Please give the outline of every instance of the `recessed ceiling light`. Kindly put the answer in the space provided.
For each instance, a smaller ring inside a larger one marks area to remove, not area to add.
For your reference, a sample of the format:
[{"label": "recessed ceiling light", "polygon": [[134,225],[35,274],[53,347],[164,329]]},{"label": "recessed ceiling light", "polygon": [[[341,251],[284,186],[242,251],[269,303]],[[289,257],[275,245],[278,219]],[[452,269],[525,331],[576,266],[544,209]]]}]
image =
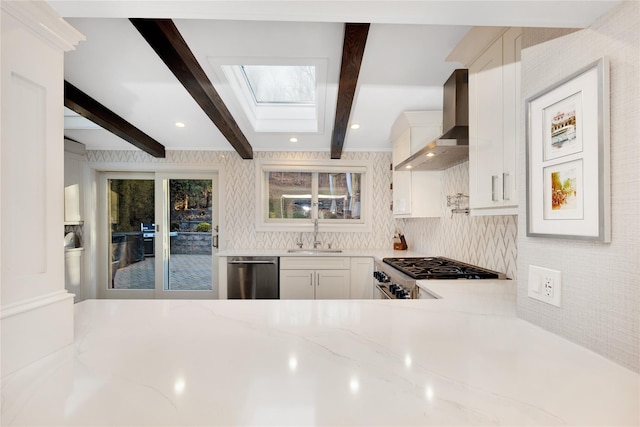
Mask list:
[{"label": "recessed ceiling light", "polygon": [[288,140],[293,143],[298,142],[298,139],[296,137],[292,137]]},{"label": "recessed ceiling light", "polygon": [[435,153],[431,152],[430,152],[426,154],[426,157],[431,157],[435,156]]},{"label": "recessed ceiling light", "polygon": [[410,169],[413,167],[411,165],[407,165],[406,168],[406,169]]},{"label": "recessed ceiling light", "polygon": [[185,123],[181,122],[175,122],[175,126],[180,128],[184,128],[186,126]]},{"label": "recessed ceiling light", "polygon": [[352,130],[353,129],[359,129],[360,127],[360,125],[356,123],[354,123],[350,126]]}]

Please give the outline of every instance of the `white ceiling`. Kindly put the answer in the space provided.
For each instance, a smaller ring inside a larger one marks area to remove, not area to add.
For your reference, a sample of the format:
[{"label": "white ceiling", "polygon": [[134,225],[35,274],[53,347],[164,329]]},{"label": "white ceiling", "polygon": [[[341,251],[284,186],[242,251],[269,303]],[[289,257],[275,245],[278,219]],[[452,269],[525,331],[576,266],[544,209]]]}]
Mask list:
[{"label": "white ceiling", "polygon": [[[234,116],[255,151],[329,151],[333,126],[345,22],[372,22],[350,120],[360,124],[360,129],[347,131],[344,151],[390,151],[389,134],[392,124],[404,110],[440,110],[442,103],[442,84],[459,64],[445,62],[445,57],[473,25],[564,27],[586,27],[619,1],[267,1],[69,1],[49,0],[50,4],[87,38],[75,50],[65,54],[65,79],[164,145],[167,150],[233,150],[230,145],[129,21],[128,17],[171,18]],[[316,134],[255,133],[214,65],[229,57],[301,58],[322,58],[327,60],[327,85],[324,127]],[[137,149],[128,143],[102,129],[66,129],[65,135],[86,145],[88,149]],[[175,128],[175,121],[185,122],[186,128]],[[298,136],[298,143],[289,142],[290,136]]]}]

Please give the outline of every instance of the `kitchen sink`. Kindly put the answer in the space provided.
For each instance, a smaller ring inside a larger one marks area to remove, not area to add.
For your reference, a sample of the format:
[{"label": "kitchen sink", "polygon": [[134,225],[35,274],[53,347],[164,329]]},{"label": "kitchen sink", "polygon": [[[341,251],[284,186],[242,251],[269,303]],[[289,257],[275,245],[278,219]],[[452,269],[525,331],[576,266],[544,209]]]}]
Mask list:
[{"label": "kitchen sink", "polygon": [[340,253],[343,251],[340,249],[306,249],[296,248],[294,249],[288,249],[288,253],[314,254],[325,253]]}]

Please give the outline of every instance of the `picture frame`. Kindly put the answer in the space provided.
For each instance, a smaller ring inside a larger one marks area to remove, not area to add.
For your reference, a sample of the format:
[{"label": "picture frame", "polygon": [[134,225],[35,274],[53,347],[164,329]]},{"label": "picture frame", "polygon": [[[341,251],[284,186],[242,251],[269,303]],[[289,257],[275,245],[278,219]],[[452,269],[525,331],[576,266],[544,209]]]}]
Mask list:
[{"label": "picture frame", "polygon": [[526,100],[526,138],[527,236],[589,240],[607,243],[611,241],[610,218],[609,83],[609,63],[607,57],[603,57]]}]

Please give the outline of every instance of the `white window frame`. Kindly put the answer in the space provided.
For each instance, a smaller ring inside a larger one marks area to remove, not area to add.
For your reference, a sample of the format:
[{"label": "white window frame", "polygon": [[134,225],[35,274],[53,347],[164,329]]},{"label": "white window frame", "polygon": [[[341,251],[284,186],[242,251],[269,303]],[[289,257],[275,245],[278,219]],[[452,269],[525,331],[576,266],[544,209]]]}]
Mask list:
[{"label": "white window frame", "polygon": [[[296,161],[257,159],[256,164],[256,185],[255,189],[256,199],[255,207],[256,223],[256,231],[276,231],[309,232],[313,231],[314,225],[314,219],[318,217],[317,205],[313,207],[311,218],[299,219],[274,219],[268,217],[268,183],[265,173],[274,171],[283,172],[338,173],[361,173],[361,179],[360,219],[350,219],[346,220],[317,218],[320,231],[327,232],[372,232],[372,224],[373,165],[371,161],[331,160],[294,160]],[[312,198],[317,201],[318,193],[318,183],[315,177],[312,184]]]},{"label": "white window frame", "polygon": [[[94,230],[90,232],[85,231],[85,246],[89,254],[93,253],[85,264],[95,288],[94,292],[98,299],[115,298],[127,299],[138,298],[161,298],[152,290],[120,289],[109,289],[107,279],[109,275],[107,263],[99,260],[109,260],[108,246],[107,241],[109,234],[106,215],[107,199],[106,180],[104,176],[120,179],[129,179],[125,174],[137,175],[144,179],[163,173],[182,174],[218,174],[218,207],[219,241],[222,250],[226,246],[225,199],[225,192],[226,166],[219,163],[210,163],[204,164],[194,163],[112,162],[88,162],[89,172],[94,189],[88,189],[85,196],[87,200],[95,200],[98,209],[89,213],[85,222],[85,230]],[[213,284],[213,298],[222,293],[220,282],[221,273],[220,269],[214,273]],[[198,291],[200,298],[211,298],[207,291]],[[171,298],[194,298],[194,295],[182,295],[174,294]],[[175,292],[196,292],[194,291],[171,291]]]}]

